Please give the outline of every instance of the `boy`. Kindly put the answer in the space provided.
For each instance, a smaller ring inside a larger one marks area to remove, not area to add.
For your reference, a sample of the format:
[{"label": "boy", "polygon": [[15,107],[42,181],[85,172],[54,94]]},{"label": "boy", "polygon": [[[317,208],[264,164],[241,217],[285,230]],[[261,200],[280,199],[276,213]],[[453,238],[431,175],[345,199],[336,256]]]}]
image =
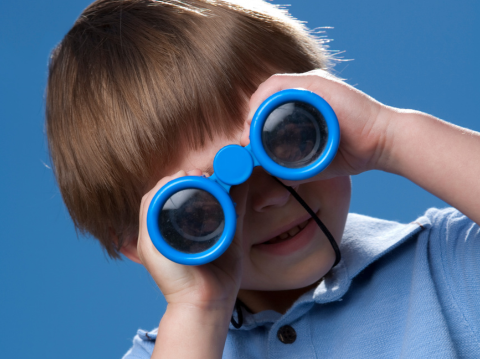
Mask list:
[{"label": "boy", "polygon": [[[480,152],[480,135],[419,112],[400,110],[383,105],[327,73],[329,57],[298,23],[264,2],[202,1],[101,0],[88,7],[54,53],[50,69],[47,100],[47,127],[52,158],[63,197],[77,227],[96,236],[114,258],[119,252],[146,267],[169,303],[157,331],[140,332],[126,358],[203,358],[268,357],[272,358],[359,357],[478,357],[480,353],[480,307],[477,303],[480,289],[480,228],[479,186],[480,166],[475,160]],[[231,246],[217,261],[193,268],[172,263],[157,252],[147,235],[145,215],[152,196],[168,181],[179,176],[211,174],[213,157],[221,147],[233,143],[248,145],[249,124],[256,107],[270,95],[285,88],[305,88],[325,98],[336,111],[341,127],[341,144],[336,158],[323,173],[307,181],[290,183],[327,226],[340,245],[343,260],[331,270],[336,257],[328,241],[290,193],[263,170],[257,167],[248,181],[230,190],[238,215],[236,236]],[[431,210],[414,223],[406,225],[354,215],[347,216],[350,196],[350,175],[377,168],[406,177],[460,210]],[[238,297],[234,319],[241,327],[228,326]]]}]

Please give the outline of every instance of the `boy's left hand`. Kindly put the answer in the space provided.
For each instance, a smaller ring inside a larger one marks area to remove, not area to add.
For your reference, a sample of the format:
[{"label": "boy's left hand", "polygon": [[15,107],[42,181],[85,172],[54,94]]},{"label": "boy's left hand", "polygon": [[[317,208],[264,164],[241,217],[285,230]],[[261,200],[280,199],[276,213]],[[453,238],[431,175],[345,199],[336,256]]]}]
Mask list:
[{"label": "boy's left hand", "polygon": [[303,182],[315,180],[326,179],[333,177],[357,174],[372,169],[380,169],[382,165],[383,146],[388,139],[388,122],[384,120],[385,116],[380,116],[380,112],[386,112],[388,108],[372,98],[323,70],[316,70],[302,74],[282,74],[274,75],[261,84],[250,100],[250,110],[241,139],[242,146],[246,146],[249,142],[249,130],[254,113],[261,103],[271,95],[281,90],[293,88],[302,88],[313,92],[324,98],[333,108],[339,120],[341,136],[340,146],[337,155],[329,167],[315,178]]}]

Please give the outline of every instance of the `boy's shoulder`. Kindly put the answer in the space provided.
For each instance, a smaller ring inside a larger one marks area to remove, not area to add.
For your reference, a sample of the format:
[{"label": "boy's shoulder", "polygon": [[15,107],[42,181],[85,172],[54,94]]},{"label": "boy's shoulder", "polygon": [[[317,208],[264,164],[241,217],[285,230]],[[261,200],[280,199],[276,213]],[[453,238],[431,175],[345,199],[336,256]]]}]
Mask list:
[{"label": "boy's shoulder", "polygon": [[472,243],[471,239],[475,232],[470,231],[475,228],[479,237],[479,226],[456,209],[449,207],[444,209],[432,208],[428,209],[422,216],[407,224],[394,221],[380,219],[353,213],[348,214],[345,230],[340,247],[344,264],[348,269],[350,279],[354,277],[369,265],[409,240],[418,239],[423,242],[431,242],[428,247],[431,252],[446,252],[450,251],[446,246],[453,247]]},{"label": "boy's shoulder", "polygon": [[432,223],[431,219],[425,215],[418,218],[416,220],[406,224],[395,221],[381,219],[354,213],[348,215],[344,232],[340,246],[343,265],[348,268],[349,275],[350,279],[354,277],[366,267],[410,239],[415,238],[418,233],[430,230]]},{"label": "boy's shoulder", "polygon": [[435,208],[429,209],[421,216],[409,223],[402,223],[395,221],[381,219],[354,213],[349,213],[346,224],[344,233],[341,244],[342,249],[348,252],[352,251],[357,252],[373,251],[377,252],[383,249],[387,249],[398,244],[420,232],[430,235],[438,236],[442,234],[453,234],[445,232],[452,229],[457,230],[465,226],[477,226],[474,222],[456,209],[451,207],[441,209]]}]

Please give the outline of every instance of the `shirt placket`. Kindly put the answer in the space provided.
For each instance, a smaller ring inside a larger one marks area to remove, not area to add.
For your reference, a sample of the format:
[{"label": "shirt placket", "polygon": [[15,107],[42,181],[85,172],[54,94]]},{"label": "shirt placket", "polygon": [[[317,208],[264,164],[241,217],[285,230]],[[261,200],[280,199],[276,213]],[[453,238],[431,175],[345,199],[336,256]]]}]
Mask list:
[{"label": "shirt placket", "polygon": [[268,335],[268,341],[269,345],[268,356],[269,359],[291,358],[316,358],[315,352],[311,340],[311,330],[305,317],[304,314],[310,310],[314,303],[304,303],[301,305],[297,306],[287,315],[277,322],[272,325]]}]

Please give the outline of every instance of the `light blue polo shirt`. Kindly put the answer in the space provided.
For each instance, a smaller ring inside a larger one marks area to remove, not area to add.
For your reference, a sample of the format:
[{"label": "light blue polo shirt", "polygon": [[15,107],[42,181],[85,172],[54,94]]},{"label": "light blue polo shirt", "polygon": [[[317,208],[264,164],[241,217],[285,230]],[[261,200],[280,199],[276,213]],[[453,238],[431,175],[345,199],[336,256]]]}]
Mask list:
[{"label": "light blue polo shirt", "polygon": [[[424,216],[407,225],[354,214],[349,215],[341,246],[342,260],[324,279],[317,288],[303,295],[283,316],[271,310],[253,314],[243,311],[244,323],[240,329],[230,328],[222,358],[317,358],[409,358],[480,358],[480,227],[456,210],[449,208],[444,210],[430,209]],[[150,332],[139,330],[133,341],[133,346],[124,358],[150,358],[157,333],[156,329]],[[278,334],[282,327],[297,336],[293,343],[286,344],[279,339]]]}]

